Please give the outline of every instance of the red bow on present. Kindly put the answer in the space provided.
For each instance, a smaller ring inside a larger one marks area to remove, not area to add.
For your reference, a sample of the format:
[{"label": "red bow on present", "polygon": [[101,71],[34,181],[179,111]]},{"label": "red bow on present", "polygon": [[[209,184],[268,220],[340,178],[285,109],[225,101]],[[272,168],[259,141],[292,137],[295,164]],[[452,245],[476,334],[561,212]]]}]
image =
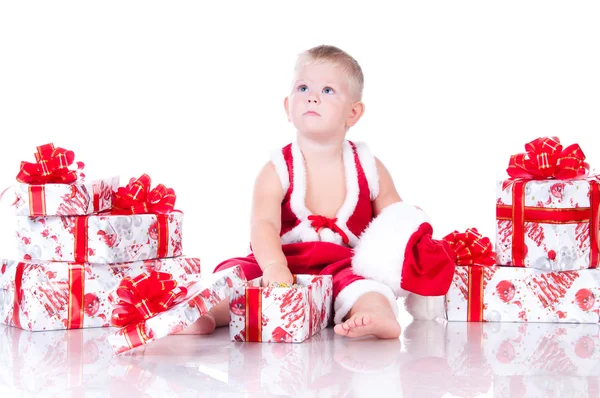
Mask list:
[{"label": "red bow on present", "polygon": [[456,231],[447,235],[443,239],[448,242],[455,254],[455,261],[457,265],[480,265],[491,266],[496,264],[496,256],[489,238],[481,235],[476,228],[469,228],[463,234]]},{"label": "red bow on present", "polygon": [[112,312],[111,321],[112,325],[118,327],[122,327],[143,321],[169,309],[183,300],[187,294],[187,288],[177,286],[177,282],[172,279],[172,274],[153,271],[149,274],[142,273],[134,278],[129,277],[125,277],[121,282],[111,299],[115,307]]},{"label": "red bow on present", "polygon": [[511,156],[507,170],[510,177],[515,178],[538,179],[554,178],[555,179],[570,179],[585,175],[589,172],[589,166],[585,161],[585,156],[578,144],[573,144],[564,149],[557,137],[542,137],[525,144],[526,153],[522,153]]},{"label": "red bow on present", "polygon": [[16,178],[18,182],[29,184],[37,184],[56,183],[69,184],[74,182],[83,177],[81,171],[84,167],[84,163],[76,161],[77,169],[74,170],[69,168],[73,163],[75,158],[74,152],[61,148],[55,148],[53,144],[49,143],[44,145],[38,146],[35,155],[36,163],[21,161],[20,170]]},{"label": "red bow on present", "polygon": [[147,174],[143,174],[140,178],[136,179],[132,178],[126,187],[119,187],[114,194],[113,203],[113,214],[145,214],[149,213],[164,214],[173,211],[176,199],[175,191],[171,188],[166,188],[162,183],[150,191],[151,183],[151,179]]}]

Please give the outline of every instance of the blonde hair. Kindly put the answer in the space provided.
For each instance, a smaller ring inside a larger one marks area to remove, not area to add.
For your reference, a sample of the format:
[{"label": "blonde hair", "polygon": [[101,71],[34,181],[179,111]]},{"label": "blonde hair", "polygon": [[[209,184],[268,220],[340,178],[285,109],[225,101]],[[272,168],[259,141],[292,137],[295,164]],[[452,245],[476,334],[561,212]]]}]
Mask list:
[{"label": "blonde hair", "polygon": [[362,99],[364,84],[364,77],[362,69],[357,61],[347,53],[337,47],[329,45],[319,45],[303,52],[299,55],[295,66],[295,70],[310,63],[319,62],[326,62],[341,68],[345,74],[350,84],[352,90],[355,94],[358,100]]}]

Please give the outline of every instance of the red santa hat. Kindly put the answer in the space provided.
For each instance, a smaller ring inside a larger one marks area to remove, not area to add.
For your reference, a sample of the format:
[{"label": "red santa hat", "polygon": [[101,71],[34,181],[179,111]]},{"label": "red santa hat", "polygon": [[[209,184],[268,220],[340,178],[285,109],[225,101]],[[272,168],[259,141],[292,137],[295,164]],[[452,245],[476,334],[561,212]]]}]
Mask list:
[{"label": "red santa hat", "polygon": [[425,296],[442,296],[446,294],[452,281],[455,266],[454,253],[446,241],[432,239],[433,229],[427,216],[420,208],[403,202],[397,202],[387,207],[376,217],[362,234],[354,251],[352,261],[353,273],[383,283],[391,287],[398,297],[404,297],[409,292]]}]

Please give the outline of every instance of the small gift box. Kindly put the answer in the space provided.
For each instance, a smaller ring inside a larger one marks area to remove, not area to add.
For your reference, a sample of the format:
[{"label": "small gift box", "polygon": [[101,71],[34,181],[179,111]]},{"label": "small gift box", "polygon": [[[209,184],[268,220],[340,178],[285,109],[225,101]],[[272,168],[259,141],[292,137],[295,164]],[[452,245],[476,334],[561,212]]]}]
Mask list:
[{"label": "small gift box", "polygon": [[585,162],[585,156],[577,143],[564,148],[557,137],[536,139],[525,146],[527,152],[511,156],[507,171],[510,179],[497,182],[497,196],[496,211],[497,227],[496,248],[498,265],[520,267],[527,267],[554,271],[577,270],[598,267],[599,262],[600,192],[600,181],[588,173],[589,166]]},{"label": "small gift box", "polygon": [[13,190],[15,197],[13,204],[16,216],[86,215],[110,209],[112,205],[112,195],[119,183],[118,177],[85,181],[82,171],[84,164],[80,162],[74,163],[75,156],[73,151],[54,147],[52,143],[38,146],[35,154],[36,162],[32,163],[23,161],[16,179],[20,183],[15,186]]},{"label": "small gift box", "polygon": [[332,277],[327,275],[295,275],[295,285],[291,287],[261,287],[262,277],[250,281],[245,285],[232,290],[230,298],[230,334],[232,341],[259,342],[302,342],[323,329],[329,324],[332,312]]},{"label": "small gift box", "polygon": [[176,334],[186,329],[213,307],[228,297],[230,290],[244,284],[245,280],[241,268],[236,266],[232,268],[220,271],[187,284],[179,284],[171,278],[169,274],[154,272],[141,274],[134,278],[126,277],[108,299],[114,307],[111,319],[112,325],[121,328],[116,332],[108,337],[115,352],[120,354],[145,345],[151,342],[169,335]]},{"label": "small gift box", "polygon": [[18,256],[22,258],[42,261],[79,262],[102,264],[182,256],[182,231],[183,213],[173,210],[175,202],[175,192],[161,184],[151,190],[151,178],[145,174],[137,180],[132,179],[127,187],[118,188],[114,198],[113,209],[106,213],[83,216],[17,217]]},{"label": "small gift box", "polygon": [[145,272],[158,271],[169,273],[173,279],[181,283],[188,283],[199,278],[200,270],[200,260],[196,258],[179,257],[167,259],[152,260],[105,265],[66,263],[0,260],[0,322],[5,324],[32,331],[102,327],[110,326],[110,316],[112,308],[108,301],[108,297],[125,276],[135,276]]}]

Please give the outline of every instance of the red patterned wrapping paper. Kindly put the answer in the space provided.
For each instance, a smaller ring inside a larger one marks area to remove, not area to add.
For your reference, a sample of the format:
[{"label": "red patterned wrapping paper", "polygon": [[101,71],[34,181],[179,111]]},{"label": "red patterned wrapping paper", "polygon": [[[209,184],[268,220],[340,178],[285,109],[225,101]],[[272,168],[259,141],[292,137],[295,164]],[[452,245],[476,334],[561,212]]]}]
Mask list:
[{"label": "red patterned wrapping paper", "polygon": [[526,152],[512,156],[507,171],[511,178],[497,183],[496,217],[497,221],[496,243],[497,265],[535,268],[550,271],[578,270],[598,267],[600,259],[600,187],[598,176],[588,175],[589,166],[584,162],[585,156],[577,144],[563,148],[557,137],[543,137],[526,144]]},{"label": "red patterned wrapping paper", "polygon": [[117,189],[119,182],[119,176],[109,178],[75,182],[70,184],[56,184],[52,183],[42,184],[17,184],[13,190],[15,197],[13,203],[16,216],[51,216],[56,215],[61,216],[84,215],[105,211],[111,209],[113,191]]},{"label": "red patterned wrapping paper", "polygon": [[97,265],[70,263],[0,260],[0,322],[5,324],[32,331],[102,327],[110,326],[110,317],[112,308],[108,301],[108,296],[119,284],[124,277],[135,275],[152,270],[167,272],[173,275],[174,279],[181,283],[188,283],[199,278],[200,270],[200,260],[196,258],[178,257],[169,259],[151,260],[105,265]]},{"label": "red patterned wrapping paper", "polygon": [[182,231],[183,213],[176,211],[164,214],[148,214],[114,215],[102,214],[87,216],[77,216],[21,217],[17,218],[17,230],[16,234],[18,254],[21,258],[41,261],[84,262],[99,264],[117,263],[159,258],[182,256]]},{"label": "red patterned wrapping paper", "polygon": [[600,272],[591,269],[578,271],[548,272],[530,268],[524,268],[489,266],[460,266],[455,268],[455,274],[446,298],[446,316],[449,321],[530,322],[598,323],[600,319]]},{"label": "red patterned wrapping paper", "polygon": [[306,340],[326,327],[331,320],[332,308],[332,296],[333,292],[331,276],[301,275],[295,275],[295,282],[300,287],[261,287],[261,278],[250,281],[246,285],[233,290],[230,299],[230,336],[233,341],[260,342],[277,342],[298,343]]},{"label": "red patterned wrapping paper", "polygon": [[[109,336],[109,340],[116,354],[121,354],[150,343],[166,336],[179,333],[187,328],[213,307],[229,296],[231,290],[243,285],[246,281],[241,268],[236,266],[232,268],[220,271],[187,284],[177,284],[174,289],[183,294],[177,297],[176,301],[171,302],[172,306],[161,312],[153,314],[149,317],[143,316],[141,320],[132,322],[126,326],[122,327]],[[118,289],[111,294],[110,300],[113,305],[113,324],[115,317],[115,310],[126,309]],[[134,305],[129,305],[130,310],[143,310],[146,316],[150,298],[136,297],[141,300]],[[129,313],[130,319],[136,319],[133,314]],[[125,286],[122,282],[121,286]]]}]

